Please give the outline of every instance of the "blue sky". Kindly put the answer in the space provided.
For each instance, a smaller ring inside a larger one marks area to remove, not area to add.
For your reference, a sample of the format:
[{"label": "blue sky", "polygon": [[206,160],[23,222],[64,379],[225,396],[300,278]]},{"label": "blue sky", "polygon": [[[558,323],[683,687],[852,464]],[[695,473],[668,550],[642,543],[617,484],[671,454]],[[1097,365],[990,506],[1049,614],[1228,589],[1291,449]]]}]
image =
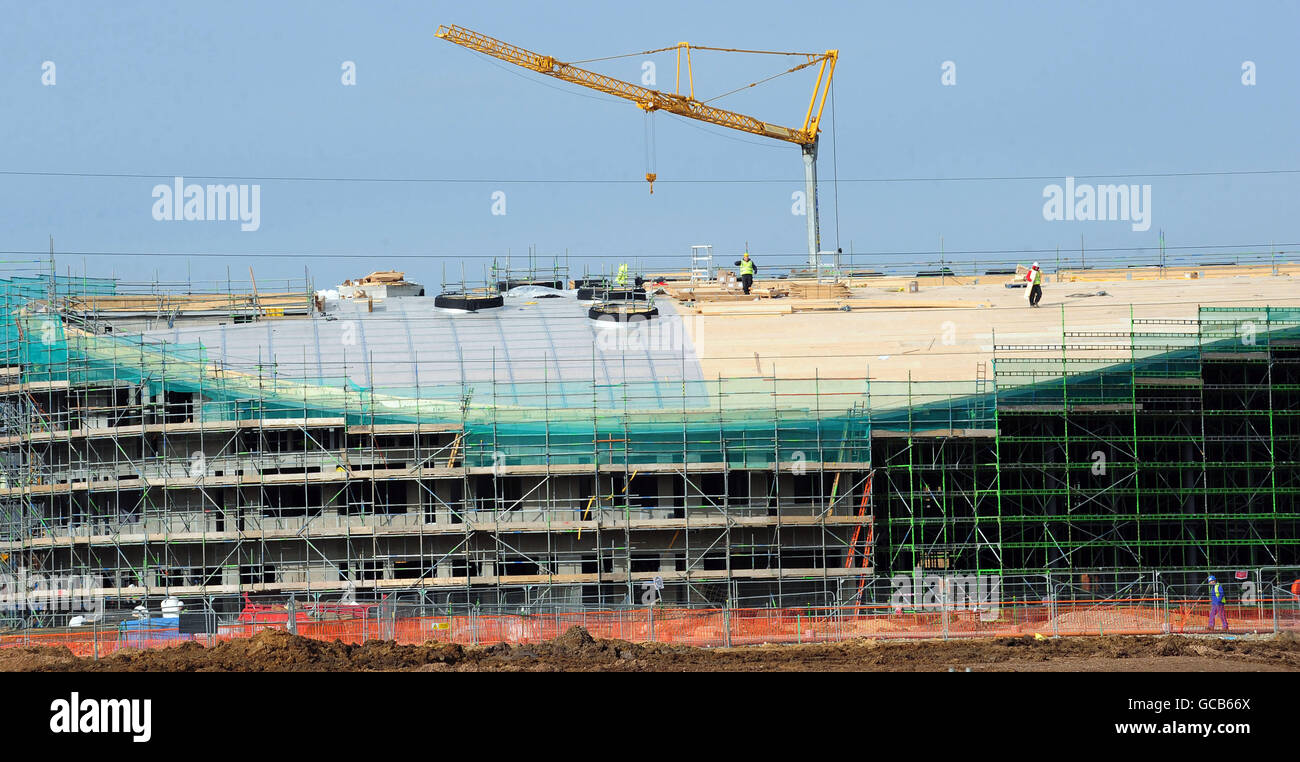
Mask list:
[{"label": "blue sky", "polygon": [[[635,106],[509,66],[434,38],[438,23],[456,23],[567,61],[617,55],[688,41],[713,46],[840,52],[833,103],[825,113],[820,165],[823,248],[852,248],[859,266],[937,259],[941,235],[948,259],[1001,261],[1052,256],[961,253],[1055,249],[1077,258],[1081,235],[1089,250],[1148,248],[1119,256],[1150,260],[1162,228],[1169,246],[1299,246],[1297,131],[1300,124],[1300,11],[1295,3],[1102,2],[702,3],[231,2],[218,4],[86,3],[9,4],[0,25],[0,85],[4,138],[0,152],[0,251],[45,251],[53,234],[61,271],[147,280],[245,278],[251,264],[260,284],[311,272],[319,288],[374,269],[398,268],[435,287],[444,272],[480,277],[493,256],[565,255],[573,272],[630,259],[651,270],[686,268],[690,244],[709,243],[725,258],[747,245],[761,265],[798,262],[805,248],[804,218],[790,214],[791,194],[803,185],[798,147],[659,114],[655,119],[656,193],[646,193],[645,116]],[[1122,221],[1047,221],[1042,189],[1067,175],[1265,171],[1290,173],[1107,178],[1093,181],[1152,185],[1151,229],[1143,232]],[[252,233],[231,222],[154,220],[152,188],[179,174],[200,184],[217,175],[261,186],[261,226]],[[807,70],[718,102],[776,123],[800,123],[813,82]],[[695,60],[697,94],[711,96],[781,70],[786,59],[701,52]],[[639,82],[645,55],[590,64],[601,72]],[[672,57],[655,56],[659,87],[671,87]],[[343,61],[356,64],[356,86],[341,84]],[[506,215],[492,215],[492,192],[506,193]],[[1242,85],[1243,61],[1256,63],[1256,85]],[[956,85],[940,83],[945,60],[956,64]],[[43,62],[55,62],[55,85],[42,84]],[[901,182],[900,178],[1036,178]]]}]

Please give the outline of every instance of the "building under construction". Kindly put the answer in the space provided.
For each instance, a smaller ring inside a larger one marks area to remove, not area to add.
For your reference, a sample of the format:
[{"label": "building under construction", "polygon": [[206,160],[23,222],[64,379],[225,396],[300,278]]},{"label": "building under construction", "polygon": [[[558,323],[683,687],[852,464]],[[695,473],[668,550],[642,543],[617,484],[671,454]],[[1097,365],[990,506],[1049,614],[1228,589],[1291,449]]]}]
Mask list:
[{"label": "building under construction", "polygon": [[649,290],[645,320],[603,320],[571,291],[524,285],[477,309],[446,310],[422,295],[325,300],[306,283],[169,287],[37,272],[0,281],[4,321],[0,329],[0,573],[87,574],[120,606],[165,596],[237,600],[244,593],[322,597],[394,595],[432,603],[610,606],[655,599],[679,605],[845,603],[860,598],[870,579],[927,570],[1006,574],[1105,569],[1189,571],[1300,564],[1300,308],[1289,266],[1055,272],[1042,309],[1031,310],[1002,276],[759,281],[754,297],[738,298],[729,282],[697,273]]}]

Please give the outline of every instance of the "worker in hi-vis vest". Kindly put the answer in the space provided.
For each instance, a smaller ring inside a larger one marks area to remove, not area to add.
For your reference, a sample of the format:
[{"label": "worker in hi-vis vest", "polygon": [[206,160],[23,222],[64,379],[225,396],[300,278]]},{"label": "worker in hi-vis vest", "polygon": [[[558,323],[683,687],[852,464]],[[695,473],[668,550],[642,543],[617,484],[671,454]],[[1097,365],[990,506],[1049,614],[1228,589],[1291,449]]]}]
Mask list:
[{"label": "worker in hi-vis vest", "polygon": [[628,265],[624,263],[619,266],[616,276],[616,285],[620,287],[620,288],[626,286],[628,278]]},{"label": "worker in hi-vis vest", "polygon": [[1224,632],[1228,630],[1225,605],[1225,596],[1223,587],[1216,579],[1215,575],[1210,575],[1208,579],[1210,586],[1210,595],[1211,601],[1208,630],[1213,632],[1215,625],[1216,617],[1222,621]]},{"label": "worker in hi-vis vest", "polygon": [[741,260],[737,260],[735,264],[739,269],[744,294],[749,296],[756,269],[756,267],[748,252],[744,252]]},{"label": "worker in hi-vis vest", "polygon": [[1034,262],[1026,275],[1026,280],[1029,284],[1028,300],[1030,307],[1037,307],[1042,295],[1041,282],[1042,284],[1042,273],[1038,263]]}]

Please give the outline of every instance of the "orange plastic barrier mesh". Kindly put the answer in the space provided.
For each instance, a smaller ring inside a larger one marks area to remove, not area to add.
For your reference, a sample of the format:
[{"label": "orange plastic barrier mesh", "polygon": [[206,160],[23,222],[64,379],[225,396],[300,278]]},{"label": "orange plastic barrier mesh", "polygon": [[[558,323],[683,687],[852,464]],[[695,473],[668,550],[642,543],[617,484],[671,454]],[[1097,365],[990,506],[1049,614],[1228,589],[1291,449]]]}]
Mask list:
[{"label": "orange plastic barrier mesh", "polygon": [[[499,643],[534,643],[556,638],[574,626],[582,626],[595,638],[701,646],[829,642],[859,638],[944,638],[1039,635],[1048,636],[1153,634],[1204,631],[1208,617],[1208,601],[1136,598],[1100,601],[1023,601],[988,603],[972,608],[937,607],[904,610],[883,605],[832,607],[724,609],[666,608],[533,614],[462,614],[442,616],[369,616],[361,618],[297,622],[297,633],[309,638],[358,644],[371,640],[392,640],[407,644],[434,642],[487,645]],[[207,645],[252,636],[265,629],[286,629],[286,622],[222,624],[216,634],[179,636],[175,630],[28,631],[0,636],[0,648],[23,646],[65,646],[79,657],[104,657],[125,649],[164,648],[194,641]],[[1240,633],[1300,629],[1300,608],[1293,601],[1263,601],[1254,606],[1228,606],[1229,631]]]}]

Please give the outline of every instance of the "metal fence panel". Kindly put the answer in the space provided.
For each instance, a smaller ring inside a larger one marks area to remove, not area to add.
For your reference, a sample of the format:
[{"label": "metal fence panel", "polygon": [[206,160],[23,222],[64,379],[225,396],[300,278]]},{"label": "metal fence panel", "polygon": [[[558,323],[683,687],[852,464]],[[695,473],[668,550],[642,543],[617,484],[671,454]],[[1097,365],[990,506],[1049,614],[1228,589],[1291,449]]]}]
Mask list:
[{"label": "metal fence panel", "polygon": [[[1196,633],[1206,631],[1210,610],[1209,585],[1199,574],[1093,571],[1013,576],[918,573],[851,582],[840,599],[818,598],[808,605],[777,607],[754,605],[701,607],[654,605],[590,608],[567,605],[480,606],[468,603],[431,603],[415,591],[404,591],[376,602],[324,601],[245,596],[206,599],[190,607],[204,614],[207,633],[185,634],[158,618],[25,629],[0,635],[0,648],[27,645],[67,646],[77,656],[100,657],[125,649],[164,648],[191,642],[211,645],[228,640],[253,637],[263,630],[286,630],[311,638],[357,644],[376,639],[401,643],[524,644],[553,640],[578,625],[596,638],[709,647],[836,642],[860,638],[951,638]],[[1300,630],[1300,567],[1267,567],[1221,575],[1227,599],[1225,609],[1229,633],[1243,634]]]}]

